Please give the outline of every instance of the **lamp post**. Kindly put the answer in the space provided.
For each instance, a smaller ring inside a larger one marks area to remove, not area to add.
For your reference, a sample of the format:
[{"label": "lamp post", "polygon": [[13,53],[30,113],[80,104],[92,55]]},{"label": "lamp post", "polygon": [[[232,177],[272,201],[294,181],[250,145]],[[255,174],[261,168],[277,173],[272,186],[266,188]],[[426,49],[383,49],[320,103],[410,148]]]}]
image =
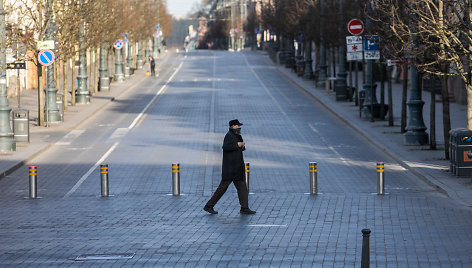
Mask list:
[{"label": "lamp post", "polygon": [[[326,45],[325,43],[323,29],[324,25],[321,25],[320,30],[320,49],[319,47],[320,55],[319,72],[317,84],[317,87],[323,88],[327,85],[325,85],[327,76],[327,66],[328,68],[326,61]],[[320,6],[321,12],[323,15],[324,5],[324,0],[320,0]],[[321,20],[321,23],[324,23],[324,20]]]},{"label": "lamp post", "polygon": [[115,47],[115,68],[114,81],[120,82],[124,81],[123,66],[121,52],[121,47],[120,49],[116,49]]},{"label": "lamp post", "polygon": [[[107,67],[106,56],[106,46],[104,42],[102,42],[100,48],[100,57],[99,76],[100,86],[99,90],[102,91],[109,91],[109,79]],[[101,0],[101,8],[103,4],[103,0]]]},{"label": "lamp post", "polygon": [[137,54],[137,64],[136,68],[140,70],[141,69],[143,69],[143,57],[141,49],[142,51],[142,41],[140,41],[138,42],[137,51],[138,49]]},{"label": "lamp post", "polygon": [[[85,61],[85,43],[84,41],[85,29],[83,20],[81,19],[80,23],[79,34],[79,42],[80,46],[79,57],[79,72],[77,76],[78,83],[78,87],[76,91],[76,103],[86,104],[90,102],[90,98],[89,91],[87,85],[87,80],[88,78],[86,70]],[[80,4],[81,6],[84,0],[80,0]]]},{"label": "lamp post", "polygon": [[312,55],[312,41],[310,40],[306,40],[305,53],[305,59],[304,78],[307,79],[313,79],[313,73],[312,62],[313,64]]},{"label": "lamp post", "polygon": [[[14,134],[12,131],[10,123],[10,113],[11,109],[8,105],[7,95],[6,80],[6,59],[5,46],[1,45],[0,48],[0,152],[16,151],[16,143],[14,139]],[[0,36],[3,41],[6,37],[6,33],[5,18],[6,13],[3,7],[3,0],[0,0]]]},{"label": "lamp post", "polygon": [[[347,99],[347,86],[346,79],[347,75],[346,68],[346,56],[345,52],[346,48],[345,39],[341,33],[341,44],[339,50],[339,65],[337,74],[336,85],[336,100],[343,100]],[[343,0],[340,0],[340,12],[339,16],[341,20],[341,29],[344,29],[344,23],[345,25],[343,6]],[[339,31],[342,33],[345,31]]]},{"label": "lamp post", "polygon": [[100,77],[100,91],[108,91],[109,89],[109,80],[107,67],[106,60],[106,47],[105,43],[102,42],[100,49],[100,65],[99,69]]},{"label": "lamp post", "polygon": [[[54,77],[54,68],[55,62],[47,67],[47,97],[46,118],[47,122],[61,122],[61,117],[58,106],[56,102],[57,91],[56,84]],[[47,40],[55,40],[55,35],[57,31],[57,27],[54,21],[52,11],[52,0],[47,0],[47,9],[48,23],[45,35]]]},{"label": "lamp post", "polygon": [[149,58],[151,55],[151,51],[149,47],[149,45],[151,41],[152,40],[146,40],[145,43],[145,63],[148,63],[149,62]]},{"label": "lamp post", "polygon": [[125,74],[124,72],[125,79],[129,79],[130,75],[130,69],[132,64],[133,58],[132,60],[131,44],[130,40],[126,40],[127,52],[126,62],[125,67]]},{"label": "lamp post", "polygon": [[[366,73],[366,81],[364,85],[363,84],[363,89],[365,93],[365,97],[361,113],[364,118],[370,118],[373,122],[374,112],[374,105],[378,104],[376,97],[376,90],[377,86],[373,79],[373,64],[374,60],[367,60]],[[366,24],[367,29],[372,21],[367,17]],[[367,12],[371,13],[370,12],[372,8],[369,3],[367,7]]]},{"label": "lamp post", "polygon": [[[408,124],[406,128],[407,131],[404,135],[404,145],[423,145],[428,143],[428,134],[425,132],[427,128],[424,123],[423,118],[423,107],[424,103],[421,99],[421,92],[418,86],[418,76],[417,69],[413,61],[415,59],[411,59],[412,61],[410,65],[410,73],[411,79],[410,83],[411,87],[410,92],[410,97],[407,103],[410,113]],[[415,27],[411,27],[412,31],[412,43],[413,49],[417,47],[416,31]],[[414,19],[418,16],[412,14],[410,18]],[[416,5],[412,6],[415,10]]]}]

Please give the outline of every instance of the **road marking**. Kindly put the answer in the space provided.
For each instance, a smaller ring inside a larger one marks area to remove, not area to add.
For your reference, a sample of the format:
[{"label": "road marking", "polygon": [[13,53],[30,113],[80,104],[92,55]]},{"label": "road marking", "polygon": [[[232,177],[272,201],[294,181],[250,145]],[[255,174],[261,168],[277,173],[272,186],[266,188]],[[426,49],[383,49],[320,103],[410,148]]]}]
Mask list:
[{"label": "road marking", "polygon": [[79,136],[85,132],[85,130],[72,130],[60,140],[59,141],[55,143],[55,145],[62,146],[66,145],[70,145],[72,141],[79,137]]},{"label": "road marking", "polygon": [[330,145],[317,129],[310,123],[309,122],[309,126],[312,130],[314,132],[318,135],[322,142],[326,144],[327,148],[329,148],[338,158],[339,159],[347,165],[349,164],[349,161],[342,156],[334,147]]},{"label": "road marking", "polygon": [[287,227],[287,225],[283,225],[271,224],[251,224],[247,226],[252,227]]},{"label": "road marking", "polygon": [[65,198],[69,197],[72,194],[77,190],[80,186],[89,176],[94,170],[96,170],[99,165],[105,161],[108,156],[114,151],[119,144],[119,142],[116,142],[100,159],[96,162],[94,166],[89,169],[79,180],[72,188],[64,197]]},{"label": "road marking", "polygon": [[106,141],[110,143],[112,142],[120,139],[126,135],[129,131],[131,129],[127,128],[117,128],[110,137],[110,138]]},{"label": "road marking", "polygon": [[183,66],[183,62],[181,62],[177,69],[174,72],[166,82],[160,89],[147,105],[144,108],[141,112],[134,120],[128,128],[131,129],[135,127],[147,111],[155,101],[163,92],[171,81],[181,68]]}]

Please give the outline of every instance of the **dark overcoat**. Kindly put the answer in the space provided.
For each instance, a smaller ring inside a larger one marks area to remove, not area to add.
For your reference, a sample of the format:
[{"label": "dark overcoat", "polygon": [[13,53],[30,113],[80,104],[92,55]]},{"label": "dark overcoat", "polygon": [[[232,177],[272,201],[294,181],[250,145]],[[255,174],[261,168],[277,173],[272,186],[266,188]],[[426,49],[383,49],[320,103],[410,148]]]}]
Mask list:
[{"label": "dark overcoat", "polygon": [[236,134],[230,129],[225,136],[222,148],[223,150],[222,175],[222,180],[245,180],[245,169],[243,156],[243,152],[245,149],[245,147],[238,147],[238,142],[243,142],[242,136]]}]

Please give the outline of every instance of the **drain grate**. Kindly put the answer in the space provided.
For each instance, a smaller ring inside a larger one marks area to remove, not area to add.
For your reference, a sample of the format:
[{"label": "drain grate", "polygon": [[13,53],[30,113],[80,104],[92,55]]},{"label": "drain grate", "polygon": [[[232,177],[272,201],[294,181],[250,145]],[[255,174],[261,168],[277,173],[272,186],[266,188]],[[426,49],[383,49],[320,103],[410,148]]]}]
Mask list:
[{"label": "drain grate", "polygon": [[95,260],[115,260],[126,259],[130,259],[134,257],[135,253],[106,253],[104,254],[84,254],[79,256],[74,260],[78,261]]}]

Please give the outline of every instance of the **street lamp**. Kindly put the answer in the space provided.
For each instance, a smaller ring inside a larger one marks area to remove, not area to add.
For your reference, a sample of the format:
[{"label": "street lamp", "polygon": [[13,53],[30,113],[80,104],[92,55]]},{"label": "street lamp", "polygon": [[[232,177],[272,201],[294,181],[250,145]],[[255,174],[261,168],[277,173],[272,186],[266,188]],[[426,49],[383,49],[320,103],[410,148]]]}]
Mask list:
[{"label": "street lamp", "polygon": [[[54,68],[55,62],[47,67],[47,97],[46,118],[47,122],[61,122],[61,117],[58,106],[56,100],[57,92],[56,83],[54,77]],[[52,11],[52,0],[47,0],[47,15],[49,19],[45,35],[47,40],[55,40],[55,35],[58,29],[54,21]]]},{"label": "street lamp", "polygon": [[[80,46],[79,57],[79,72],[77,76],[78,83],[78,87],[76,91],[76,102],[78,103],[85,104],[90,102],[90,98],[89,91],[87,85],[87,80],[88,78],[86,70],[85,61],[85,44],[84,40],[85,30],[85,26],[82,18],[80,22],[79,35],[79,42]],[[82,6],[83,0],[80,0],[79,4]]]},{"label": "street lamp", "polygon": [[[408,124],[406,128],[407,132],[404,134],[404,145],[423,145],[428,143],[428,134],[425,132],[427,128],[426,127],[423,120],[423,110],[424,101],[421,100],[421,91],[418,86],[418,78],[417,69],[413,61],[414,59],[413,57],[410,67],[411,82],[410,97],[407,103],[410,113]],[[412,35],[412,43],[413,49],[417,47],[416,31],[415,27],[411,27]],[[417,19],[417,15],[411,14],[411,19]],[[413,9],[415,9],[417,5],[413,5]]]},{"label": "street lamp", "polygon": [[[99,76],[100,86],[99,90],[102,91],[109,91],[109,83],[110,83],[108,74],[106,58],[106,45],[102,40],[100,48],[100,59]],[[101,0],[101,8],[103,4],[103,0]]]},{"label": "street lamp", "polygon": [[[336,90],[335,88],[336,94],[336,100],[343,100],[347,99],[347,86],[346,79],[347,75],[346,68],[346,58],[345,53],[346,47],[344,39],[342,34],[341,35],[341,44],[339,48],[339,66],[337,74],[336,85],[335,84]],[[345,20],[344,19],[343,0],[339,0],[340,2],[340,12],[339,16],[341,20],[341,29],[344,29],[344,24]],[[341,31],[341,33],[345,32]]]},{"label": "street lamp", "polygon": [[[16,143],[14,139],[14,134],[12,131],[10,124],[10,113],[11,109],[8,105],[7,95],[6,80],[6,59],[5,46],[1,45],[0,48],[0,152],[16,151]],[[3,7],[3,0],[0,0],[0,36],[3,41],[6,37],[5,17],[6,13]]]},{"label": "street lamp", "polygon": [[[317,84],[317,87],[324,88],[326,83],[327,75],[327,62],[326,56],[327,58],[326,51],[326,46],[324,36],[323,26],[324,21],[322,18],[321,23],[322,23],[320,29],[320,49],[319,47],[320,55],[319,72]],[[324,10],[324,0],[321,0],[320,3],[321,14],[323,14]]]}]

